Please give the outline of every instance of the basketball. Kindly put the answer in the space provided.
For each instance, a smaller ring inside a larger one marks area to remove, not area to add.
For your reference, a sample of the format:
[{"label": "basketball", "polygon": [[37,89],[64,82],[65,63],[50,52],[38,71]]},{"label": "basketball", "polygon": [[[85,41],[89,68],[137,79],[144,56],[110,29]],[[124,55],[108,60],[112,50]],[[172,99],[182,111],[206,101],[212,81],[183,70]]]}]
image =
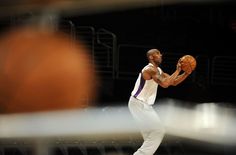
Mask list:
[{"label": "basketball", "polygon": [[30,27],[27,27],[9,31],[2,36],[0,42],[0,113],[11,113],[32,112],[58,110],[73,109],[77,109],[86,107],[90,105],[90,102],[95,95],[96,78],[92,64],[90,61],[89,51],[79,41],[75,41],[65,34]]},{"label": "basketball", "polygon": [[184,55],[184,56],[180,58],[181,66],[182,70],[185,72],[190,73],[195,70],[197,63],[195,58],[191,55]]}]

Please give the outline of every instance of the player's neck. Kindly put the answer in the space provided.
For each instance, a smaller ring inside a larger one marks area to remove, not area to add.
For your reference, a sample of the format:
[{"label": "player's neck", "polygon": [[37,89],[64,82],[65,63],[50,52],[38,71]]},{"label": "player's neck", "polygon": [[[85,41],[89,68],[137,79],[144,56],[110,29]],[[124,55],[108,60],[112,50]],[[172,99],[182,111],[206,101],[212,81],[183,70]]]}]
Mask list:
[{"label": "player's neck", "polygon": [[153,61],[148,62],[151,63],[154,67],[158,67],[160,65],[158,64]]}]

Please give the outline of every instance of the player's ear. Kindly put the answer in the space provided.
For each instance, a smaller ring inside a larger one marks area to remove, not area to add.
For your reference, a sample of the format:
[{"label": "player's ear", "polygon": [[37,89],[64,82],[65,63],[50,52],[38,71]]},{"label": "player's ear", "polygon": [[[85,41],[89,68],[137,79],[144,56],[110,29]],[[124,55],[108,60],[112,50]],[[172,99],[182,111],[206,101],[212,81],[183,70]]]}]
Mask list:
[{"label": "player's ear", "polygon": [[153,56],[151,54],[149,57],[150,60],[153,60]]}]

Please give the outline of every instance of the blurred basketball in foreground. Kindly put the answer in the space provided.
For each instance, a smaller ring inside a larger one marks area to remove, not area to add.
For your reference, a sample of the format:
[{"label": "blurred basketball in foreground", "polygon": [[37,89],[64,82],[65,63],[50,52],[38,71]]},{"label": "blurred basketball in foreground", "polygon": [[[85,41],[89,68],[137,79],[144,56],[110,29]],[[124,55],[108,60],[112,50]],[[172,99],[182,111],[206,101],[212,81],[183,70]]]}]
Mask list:
[{"label": "blurred basketball in foreground", "polygon": [[86,107],[95,95],[95,83],[96,79],[93,68],[90,62],[90,58],[86,49],[81,43],[73,41],[65,34],[42,30],[35,28],[25,27],[10,31],[2,36],[0,42],[0,107],[1,113],[7,113],[30,112],[54,110],[71,109]]},{"label": "blurred basketball in foreground", "polygon": [[188,72],[188,73],[193,71],[194,70],[195,70],[197,64],[196,60],[193,56],[189,55],[184,55],[184,56],[180,58],[181,63],[181,67],[183,71]]}]

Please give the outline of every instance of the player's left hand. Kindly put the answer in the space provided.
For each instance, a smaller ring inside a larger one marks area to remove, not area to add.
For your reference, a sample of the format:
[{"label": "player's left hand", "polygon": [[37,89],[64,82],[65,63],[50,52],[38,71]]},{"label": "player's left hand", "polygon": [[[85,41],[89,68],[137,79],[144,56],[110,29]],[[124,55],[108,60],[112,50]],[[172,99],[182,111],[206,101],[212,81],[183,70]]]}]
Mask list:
[{"label": "player's left hand", "polygon": [[177,63],[176,68],[179,72],[182,70],[181,65],[181,59],[179,59]]}]

